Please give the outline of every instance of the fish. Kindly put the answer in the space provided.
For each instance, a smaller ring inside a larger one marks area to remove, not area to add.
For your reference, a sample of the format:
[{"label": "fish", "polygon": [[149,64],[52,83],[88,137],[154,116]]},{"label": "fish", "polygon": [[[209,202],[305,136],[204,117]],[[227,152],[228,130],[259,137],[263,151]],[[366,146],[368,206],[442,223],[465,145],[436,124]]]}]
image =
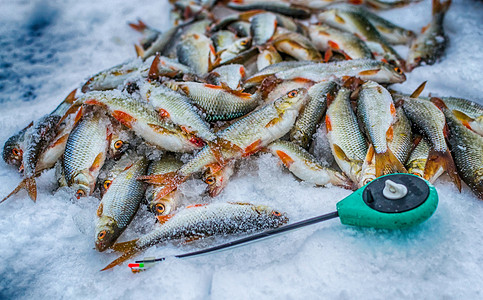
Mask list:
[{"label": "fish", "polygon": [[373,81],[367,81],[361,87],[358,100],[357,112],[364,125],[365,130],[368,136],[370,142],[374,148],[374,154],[376,173],[376,177],[392,173],[405,173],[407,172],[403,165],[396,157],[388,146],[388,143],[393,140],[394,134],[394,130],[393,125],[396,121],[396,111],[391,94],[385,88]]},{"label": "fish", "polygon": [[320,53],[315,46],[309,39],[302,35],[298,33],[292,32],[281,34],[282,35],[277,35],[272,42],[276,49],[281,52],[289,55],[298,60],[322,61],[322,57]]},{"label": "fish", "polygon": [[[420,139],[417,145],[411,153],[406,163],[406,167],[409,174],[413,174],[422,178],[424,177],[424,173],[430,150],[431,147],[429,141],[428,143],[424,137]],[[444,172],[441,170],[437,173],[428,181],[433,182]]]},{"label": "fish", "polygon": [[390,63],[404,70],[404,61],[401,57],[392,47],[370,22],[365,16],[358,12],[351,10],[347,10],[340,8],[332,8],[321,12],[318,16],[319,21],[338,29],[347,31],[355,34],[364,41],[371,50],[371,51],[376,53]]},{"label": "fish", "polygon": [[331,53],[327,54],[327,51],[334,51],[342,54],[348,58],[353,59],[373,59],[373,55],[371,51],[361,39],[355,35],[326,25],[309,25],[309,35],[315,47],[320,51],[326,52],[325,59],[327,61]]},{"label": "fish", "polygon": [[120,264],[140,252],[145,250],[151,246],[171,240],[183,240],[188,242],[194,240],[215,235],[225,235],[258,231],[274,228],[276,228],[288,222],[288,218],[285,214],[271,208],[259,205],[258,206],[248,203],[215,203],[203,205],[192,205],[172,216],[163,216],[167,221],[149,233],[135,240],[114,244],[113,249],[124,254],[101,270],[103,271]]},{"label": "fish", "polygon": [[333,81],[324,81],[312,86],[308,91],[308,99],[307,103],[297,119],[294,125],[290,131],[290,140],[294,143],[306,149],[310,146],[310,143],[318,125],[322,119],[327,109],[327,98],[334,97],[334,93],[338,85]]},{"label": "fish", "polygon": [[411,31],[401,27],[393,23],[388,20],[381,17],[369,10],[364,7],[360,6],[354,6],[344,5],[343,8],[345,10],[351,10],[360,14],[367,18],[370,23],[372,24],[385,40],[391,44],[397,45],[402,44],[407,44],[412,41],[415,37],[415,33]]},{"label": "fish", "polygon": [[231,160],[223,166],[216,163],[208,165],[204,169],[202,177],[204,182],[208,185],[207,187],[207,191],[210,197],[214,197],[218,196],[228,183],[230,178],[234,174],[235,164],[235,160]]},{"label": "fish", "polygon": [[476,102],[461,98],[451,97],[441,97],[446,106],[451,109],[454,114],[466,127],[483,136],[483,105]]},{"label": "fish", "polygon": [[211,40],[204,35],[192,34],[184,37],[181,42],[177,46],[177,55],[179,62],[192,68],[196,74],[201,75],[206,73],[212,70],[213,66],[215,65],[216,53]]},{"label": "fish", "polygon": [[445,141],[446,129],[445,115],[431,102],[423,99],[404,97],[402,99],[402,106],[407,116],[411,121],[414,126],[418,127],[430,143],[431,147],[424,173],[424,180],[434,181],[433,177],[440,174],[442,171],[446,171],[459,190],[461,190],[461,182],[456,169],[453,159]]},{"label": "fish", "polygon": [[81,90],[84,94],[89,91],[99,90],[100,91],[105,90],[109,90],[117,88],[123,85],[128,81],[133,79],[140,75],[144,71],[145,74],[149,69],[152,62],[151,59],[145,62],[139,58],[134,58],[115,66],[108,69],[104,70],[89,78],[86,83],[82,86]]},{"label": "fish", "polygon": [[228,46],[225,48],[218,51],[216,55],[217,55],[220,61],[220,64],[223,64],[238,56],[241,52],[242,53],[250,48],[251,44],[251,38],[249,37],[245,37],[236,40]]},{"label": "fish", "polygon": [[19,172],[23,171],[22,163],[23,159],[24,143],[25,139],[25,135],[28,129],[32,127],[34,122],[32,121],[31,123],[15,134],[8,138],[4,145],[2,155],[4,160],[7,164],[12,165],[19,170]]},{"label": "fish", "polygon": [[319,186],[325,186],[329,184],[346,188],[351,189],[353,185],[350,179],[343,174],[333,169],[322,166],[320,162],[307,151],[294,143],[287,141],[279,140],[268,145],[267,148],[274,156],[278,157],[289,170],[293,174],[298,178],[306,182],[315,184]]},{"label": "fish", "polygon": [[[144,184],[136,179],[139,175],[144,175],[148,166],[147,158],[137,155],[134,157],[130,157],[131,163],[113,179],[102,199],[97,211],[98,218],[95,230],[95,246],[98,251],[102,252],[111,247],[131,222],[144,196]],[[123,160],[119,162],[125,163]],[[126,154],[130,156],[133,154]]]},{"label": "fish", "polygon": [[253,45],[258,46],[263,45],[270,41],[275,33],[277,26],[277,19],[276,15],[266,12],[268,13],[263,13],[255,15],[251,20],[251,26],[250,31],[253,38]]},{"label": "fish", "polygon": [[139,32],[143,35],[142,39],[140,41],[140,45],[143,49],[147,49],[151,47],[156,41],[162,33],[162,32],[145,24],[142,20],[138,19],[138,23],[128,23],[129,26],[133,29]]},{"label": "fish", "polygon": [[250,22],[242,21],[236,21],[238,22],[234,22],[227,27],[230,30],[234,32],[237,36],[242,37],[247,37],[251,35],[251,24]]},{"label": "fish", "polygon": [[434,64],[443,54],[449,39],[445,34],[443,25],[444,17],[451,4],[451,0],[443,2],[439,0],[432,0],[432,21],[426,26],[422,28],[421,33],[413,41],[411,45],[406,63],[406,67],[407,71],[410,71],[424,62],[429,65]]},{"label": "fish", "polygon": [[478,197],[479,199],[483,200],[483,137],[475,133],[462,124],[454,114],[451,109],[449,109],[441,99],[433,98],[430,100],[443,111],[449,128],[448,141],[451,147],[451,150],[454,156],[454,160],[459,173],[463,180]]},{"label": "fish", "polygon": [[232,90],[219,86],[194,82],[177,82],[169,86],[180,90],[190,98],[191,102],[199,108],[203,113],[205,120],[209,122],[215,121],[230,120],[240,117],[254,110],[258,105],[262,95],[259,93],[251,94]]},{"label": "fish", "polygon": [[[173,213],[178,208],[180,200],[176,189],[160,199],[157,196],[158,192],[162,191],[164,185],[149,185],[146,190],[145,196],[148,203],[148,209],[156,215],[168,215]],[[183,166],[183,162],[175,157],[172,153],[166,153],[160,160],[154,161],[150,164],[147,175],[160,175],[175,172]]]},{"label": "fish", "polygon": [[402,107],[396,107],[396,121],[393,125],[393,137],[392,141],[389,141],[388,146],[391,151],[396,157],[404,166],[410,154],[413,147],[412,140],[412,135],[411,124],[406,116]]},{"label": "fish", "polygon": [[[195,76],[196,72],[190,67],[178,62],[177,60],[173,59],[157,54],[153,60],[151,65],[149,69],[142,70],[139,77],[142,81],[144,79],[151,80],[158,80],[162,77],[179,78],[183,76]],[[148,62],[149,60],[145,61]]]},{"label": "fish", "polygon": [[[266,104],[257,110],[246,116],[236,121],[228,127],[218,132],[217,135],[221,138],[231,143],[230,147],[226,147],[222,148],[223,158],[225,162],[254,154],[264,147],[288,133],[306,100],[307,90],[304,88],[299,88],[288,92],[288,93],[272,102]],[[190,175],[201,171],[204,167],[217,162],[209,148],[205,147],[175,173],[155,176],[148,176],[140,177],[140,180],[153,184],[165,184],[164,191],[157,196],[162,197],[172,191],[181,183],[187,179]]]},{"label": "fish", "polygon": [[279,72],[303,66],[316,64],[311,61],[283,61],[281,62],[269,65],[258,72],[249,77],[245,82],[245,84],[249,83],[252,84],[258,84],[262,82],[266,78]]},{"label": "fish", "polygon": [[73,188],[78,199],[85,196],[91,195],[94,191],[98,175],[106,159],[109,142],[109,132],[108,128],[109,120],[102,112],[94,112],[93,115],[85,113],[75,126],[68,138],[64,154],[62,160],[62,168],[65,179],[68,186]]},{"label": "fish", "polygon": [[400,83],[405,81],[406,77],[400,68],[383,62],[369,59],[357,59],[337,62],[323,63],[308,64],[277,72],[274,74],[275,78],[283,80],[292,80],[298,78],[309,80],[314,82],[318,82],[333,78],[341,78],[356,77],[365,80],[371,80],[380,83]]},{"label": "fish", "polygon": [[[23,138],[23,144],[18,151],[22,153],[22,160],[23,178],[19,185],[7,196],[0,201],[0,203],[6,200],[11,196],[18,192],[22,189],[26,189],[30,198],[35,202],[37,197],[37,191],[35,178],[40,174],[37,171],[37,165],[42,154],[56,137],[60,129],[60,123],[62,122],[62,118],[69,110],[76,100],[75,96],[76,90],[74,90],[50,113],[45,115],[38,120],[34,122],[32,126],[28,127]],[[13,154],[15,148],[11,150]]]},{"label": "fish", "polygon": [[176,152],[191,152],[202,147],[204,143],[201,139],[191,134],[188,134],[179,127],[170,121],[162,120],[152,105],[143,101],[138,101],[130,96],[118,91],[105,91],[101,92],[91,92],[79,97],[85,105],[99,106],[107,110],[109,114],[125,126],[133,131],[147,142],[161,149]]},{"label": "fish", "polygon": [[237,38],[236,34],[230,31],[226,30],[221,30],[216,32],[210,37],[213,43],[214,48],[215,46],[215,51],[218,52],[224,49],[225,49],[233,43]]},{"label": "fish", "polygon": [[270,65],[276,64],[282,62],[283,60],[282,58],[276,49],[271,45],[270,45],[261,51],[257,57],[257,70],[261,70]]},{"label": "fish", "polygon": [[356,116],[351,107],[350,100],[351,90],[343,86],[339,90],[334,100],[328,104],[325,120],[327,132],[327,136],[330,144],[331,150],[337,164],[344,173],[350,178],[352,182],[357,183],[361,186],[360,181],[362,165],[365,160],[368,149],[366,142],[359,127]]},{"label": "fish", "polygon": [[217,85],[219,86],[226,85],[229,89],[234,90],[243,90],[243,82],[246,76],[246,72],[245,67],[241,64],[232,64],[228,65],[224,65],[216,68],[212,70],[206,79],[209,84]]},{"label": "fish", "polygon": [[306,19],[310,17],[310,12],[308,9],[285,2],[276,1],[250,1],[250,3],[242,3],[238,2],[231,2],[227,3],[227,7],[236,10],[240,11],[257,10],[263,10],[280,14],[295,18]]}]

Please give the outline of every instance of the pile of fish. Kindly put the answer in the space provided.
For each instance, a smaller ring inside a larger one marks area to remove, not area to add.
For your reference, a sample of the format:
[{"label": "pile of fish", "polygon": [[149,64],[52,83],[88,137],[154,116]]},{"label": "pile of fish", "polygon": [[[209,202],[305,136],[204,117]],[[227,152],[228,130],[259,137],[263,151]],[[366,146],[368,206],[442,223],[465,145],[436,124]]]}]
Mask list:
[{"label": "pile of fish", "polygon": [[[417,35],[378,16],[366,7],[382,9],[409,4],[408,0],[393,1],[375,0],[357,1],[358,5],[335,3],[345,1],[252,1],[218,2],[212,1],[174,1],[172,14],[177,25],[162,33],[140,21],[130,26],[143,34],[140,45],[136,46],[138,57],[92,76],[82,87],[82,93],[71,92],[53,112],[30,124],[7,140],[3,152],[3,159],[22,173],[23,179],[17,188],[3,200],[25,188],[34,202],[37,196],[35,178],[45,170],[55,167],[59,187],[70,187],[75,198],[91,196],[100,198],[94,242],[97,250],[113,249],[124,254],[104,269],[111,268],[151,246],[170,240],[190,241],[207,236],[256,231],[280,226],[288,221],[287,215],[269,207],[243,203],[194,204],[183,208],[179,200],[177,187],[191,176],[206,181],[208,194],[214,198],[221,192],[237,169],[237,162],[260,152],[274,154],[298,179],[320,186],[332,185],[356,190],[379,176],[396,172],[411,173],[434,182],[445,170],[460,190],[460,178],[483,200],[483,106],[471,101],[454,97],[428,98],[420,96],[424,83],[410,96],[388,89],[387,85],[405,82],[404,70],[409,71],[421,63],[433,64],[443,53],[446,40],[443,30],[443,17],[450,3],[433,0],[433,21]],[[128,226],[144,201],[160,222],[155,230],[134,241],[115,243]],[[325,123],[326,135],[336,166],[325,165],[312,154],[314,134],[321,123]],[[410,45],[409,57],[405,62],[391,46],[398,44]]]}]

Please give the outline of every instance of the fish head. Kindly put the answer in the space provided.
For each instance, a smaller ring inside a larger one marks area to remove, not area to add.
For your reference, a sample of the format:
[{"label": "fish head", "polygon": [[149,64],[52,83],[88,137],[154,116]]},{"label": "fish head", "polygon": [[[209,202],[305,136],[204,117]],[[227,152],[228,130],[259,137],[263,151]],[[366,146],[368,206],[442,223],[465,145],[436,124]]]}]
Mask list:
[{"label": "fish head", "polygon": [[95,245],[96,249],[100,252],[104,251],[113,245],[119,236],[122,232],[118,226],[116,221],[110,217],[102,216],[99,220],[96,227],[95,234]]},{"label": "fish head", "polygon": [[288,216],[284,213],[277,210],[275,210],[267,206],[261,205],[257,205],[259,206],[253,206],[253,208],[259,216],[261,218],[260,223],[266,225],[263,227],[268,227],[273,228],[278,227],[288,222],[289,220]]},{"label": "fish head", "polygon": [[[396,83],[400,83],[406,81],[406,77],[404,73],[400,67],[392,65],[392,64],[383,63],[381,68],[376,77],[380,80],[380,82]],[[375,80],[373,81],[377,81],[379,80]]]},{"label": "fish head", "polygon": [[121,132],[114,134],[112,134],[110,138],[109,149],[109,155],[110,157],[115,159],[119,159],[123,153],[124,153],[129,149],[130,145],[130,138],[131,134],[126,131],[121,131]]},{"label": "fish head", "polygon": [[92,183],[91,183],[88,178],[84,172],[81,172],[76,175],[73,180],[73,184],[71,186],[72,188],[75,192],[75,197],[78,199],[82,198],[80,197],[85,197],[91,194],[91,186],[95,185],[96,181],[95,179]]},{"label": "fish head", "polygon": [[294,110],[299,111],[306,101],[308,92],[306,88],[298,88],[289,91],[284,95],[274,101],[274,105],[279,113],[283,113],[288,110]]},{"label": "fish head", "polygon": [[204,182],[208,184],[207,191],[210,197],[215,197],[220,194],[223,189],[225,188],[229,181],[229,178],[233,175],[234,171],[234,160],[220,169],[209,168],[204,172],[203,177]]},{"label": "fish head", "polygon": [[162,186],[157,188],[148,187],[148,190],[146,192],[148,203],[149,203],[148,208],[151,212],[158,216],[162,216],[171,214],[172,212],[176,210],[179,198],[176,189],[160,199],[156,199],[157,193],[162,190]]},{"label": "fish head", "polygon": [[235,41],[235,48],[240,52],[244,51],[250,48],[252,39],[250,38],[252,37],[244,37],[246,38],[237,39],[239,40]]},{"label": "fish head", "polygon": [[11,136],[5,143],[3,150],[3,158],[6,163],[10,165],[12,165],[17,168],[18,168],[20,172],[22,168],[23,154],[23,148],[17,136]]}]

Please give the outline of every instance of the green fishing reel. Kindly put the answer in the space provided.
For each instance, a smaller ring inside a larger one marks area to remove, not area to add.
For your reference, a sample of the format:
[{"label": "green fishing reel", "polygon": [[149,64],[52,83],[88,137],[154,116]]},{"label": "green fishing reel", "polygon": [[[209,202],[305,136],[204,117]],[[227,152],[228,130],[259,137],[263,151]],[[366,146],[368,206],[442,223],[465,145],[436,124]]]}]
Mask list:
[{"label": "green fishing reel", "polygon": [[438,203],[438,195],[434,186],[427,181],[417,176],[409,174],[401,174],[397,173],[384,176],[377,178],[344,199],[337,203],[337,210],[341,223],[348,225],[388,229],[401,229],[410,227],[418,224],[426,220],[433,214],[437,207]]}]

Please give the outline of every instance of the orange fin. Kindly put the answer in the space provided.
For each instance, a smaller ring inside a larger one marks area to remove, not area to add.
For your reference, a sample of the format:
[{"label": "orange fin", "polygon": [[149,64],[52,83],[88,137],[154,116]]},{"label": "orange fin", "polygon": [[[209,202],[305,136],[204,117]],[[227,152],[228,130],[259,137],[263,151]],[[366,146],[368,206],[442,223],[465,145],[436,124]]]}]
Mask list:
[{"label": "orange fin", "polygon": [[136,121],[136,119],[123,111],[115,110],[112,112],[112,116],[117,120],[127,127],[130,128],[132,128],[132,123]]},{"label": "orange fin", "polygon": [[74,126],[79,122],[82,117],[83,113],[83,107],[81,106],[76,115],[74,121]]},{"label": "orange fin", "polygon": [[99,217],[101,217],[103,212],[103,203],[101,202],[98,207],[97,212],[96,210],[96,215]]},{"label": "orange fin", "polygon": [[350,162],[350,160],[342,149],[337,144],[333,144],[335,157],[336,155],[339,159]]},{"label": "orange fin", "polygon": [[24,188],[26,189],[28,193],[30,198],[35,202],[36,202],[37,192],[35,179],[33,178],[24,178],[20,183],[12,192],[3,199],[0,202],[1,203],[3,202],[20,191],[20,190]]},{"label": "orange fin", "polygon": [[136,245],[137,239],[135,240],[129,241],[127,242],[117,243],[111,247],[114,250],[119,252],[123,252],[123,255],[118,258],[112,262],[100,271],[104,271],[112,268],[123,263],[125,261],[129,259],[137,254],[142,250],[136,247]]},{"label": "orange fin", "polygon": [[368,76],[377,74],[380,70],[381,69],[375,69],[373,70],[367,70],[359,72],[358,74],[362,76]]},{"label": "orange fin", "polygon": [[249,156],[257,152],[261,147],[260,148],[261,143],[261,140],[259,139],[254,142],[247,147],[245,148],[243,156]]},{"label": "orange fin", "polygon": [[294,161],[289,155],[284,152],[280,150],[276,150],[276,154],[287,168],[291,168],[290,167],[294,162]]},{"label": "orange fin", "polygon": [[90,173],[91,172],[98,169],[102,166],[104,157],[104,153],[100,152],[96,157],[93,163],[89,169]]},{"label": "orange fin", "polygon": [[223,165],[225,164],[225,160],[223,156],[223,152],[227,151],[232,152],[230,151],[242,152],[241,148],[229,141],[221,138],[216,138],[216,140],[214,141],[207,141],[207,143],[209,147],[211,152],[219,164]]},{"label": "orange fin", "polygon": [[328,62],[333,55],[332,49],[330,47],[324,54],[324,62]]},{"label": "orange fin", "polygon": [[388,147],[386,153],[379,153],[375,152],[376,177],[379,177],[387,174],[398,173],[407,173],[407,171],[400,161],[399,161]]},{"label": "orange fin", "polygon": [[67,142],[69,135],[70,134],[66,134],[62,136],[56,140],[51,144],[50,143],[49,148],[54,148],[58,146]]},{"label": "orange fin", "polygon": [[144,49],[139,45],[136,44],[134,45],[137,56],[143,58],[145,54],[144,51]]},{"label": "orange fin", "polygon": [[185,207],[185,208],[189,208],[200,207],[208,205],[209,204],[203,203],[205,204],[192,204]]},{"label": "orange fin", "polygon": [[326,115],[325,119],[326,129],[327,132],[332,131],[332,125],[331,120],[329,116],[330,115]]},{"label": "orange fin", "polygon": [[163,187],[157,194],[154,201],[160,201],[163,197],[167,195],[172,191],[176,189],[179,185],[188,178],[180,175],[175,172],[171,172],[169,173],[153,175],[139,176],[137,179],[145,182],[149,184],[158,185],[162,185]]},{"label": "orange fin", "polygon": [[457,169],[448,148],[445,152],[438,152],[432,148],[430,151],[424,172],[424,178],[430,182],[434,182],[437,178],[442,172],[442,171],[446,171],[457,187],[460,192],[461,190],[461,182],[460,178],[457,173]]},{"label": "orange fin", "polygon": [[410,98],[415,98],[419,97],[419,96],[422,92],[424,89],[427,82],[428,81],[424,81],[424,82],[420,84],[410,96]]},{"label": "orange fin", "polygon": [[77,89],[75,89],[69,93],[69,95],[65,98],[63,102],[65,103],[72,104],[74,103],[76,99],[75,96]]},{"label": "orange fin", "polygon": [[148,74],[148,78],[152,80],[155,80],[159,78],[159,68],[158,66],[160,62],[160,58],[159,54],[157,54],[154,59],[149,70]]},{"label": "orange fin", "polygon": [[159,215],[155,217],[157,218],[159,223],[162,224],[164,224],[165,223],[175,215],[171,214],[169,215]]}]

